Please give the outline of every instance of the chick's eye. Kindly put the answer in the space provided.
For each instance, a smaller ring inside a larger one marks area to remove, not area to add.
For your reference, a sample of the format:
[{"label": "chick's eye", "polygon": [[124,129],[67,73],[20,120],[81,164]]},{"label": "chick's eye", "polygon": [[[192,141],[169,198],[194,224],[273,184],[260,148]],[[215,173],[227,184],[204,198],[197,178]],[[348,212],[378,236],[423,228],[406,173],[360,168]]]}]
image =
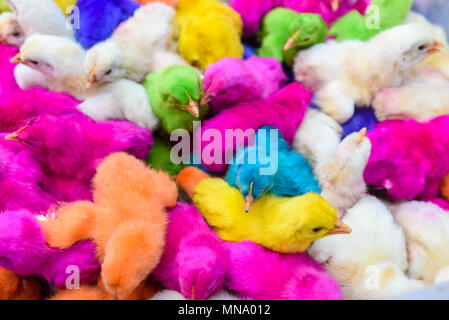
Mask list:
[{"label": "chick's eye", "polygon": [[39,63],[39,62],[34,60],[30,60],[29,62],[34,65],[38,65]]},{"label": "chick's eye", "polygon": [[323,229],[321,228],[314,228],[312,231],[315,233],[317,233],[321,231]]},{"label": "chick's eye", "polygon": [[110,75],[112,73],[112,69],[108,69],[110,70],[106,71],[105,75]]},{"label": "chick's eye", "polygon": [[12,35],[15,37],[19,37],[20,36],[20,32],[14,32]]},{"label": "chick's eye", "polygon": [[422,51],[426,49],[426,46],[425,45],[421,45],[417,48],[421,51]]}]

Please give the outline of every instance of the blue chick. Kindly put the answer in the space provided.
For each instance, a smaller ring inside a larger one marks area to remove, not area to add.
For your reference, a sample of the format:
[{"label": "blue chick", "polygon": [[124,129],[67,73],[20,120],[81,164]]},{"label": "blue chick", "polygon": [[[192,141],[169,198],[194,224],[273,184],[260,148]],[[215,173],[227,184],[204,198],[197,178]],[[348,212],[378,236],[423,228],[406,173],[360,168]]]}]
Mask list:
[{"label": "blue chick", "polygon": [[136,0],[80,0],[76,3],[80,13],[80,28],[75,30],[75,36],[77,40],[85,49],[89,49],[96,44],[109,38],[119,24],[125,21],[135,13],[133,12],[141,6]]}]

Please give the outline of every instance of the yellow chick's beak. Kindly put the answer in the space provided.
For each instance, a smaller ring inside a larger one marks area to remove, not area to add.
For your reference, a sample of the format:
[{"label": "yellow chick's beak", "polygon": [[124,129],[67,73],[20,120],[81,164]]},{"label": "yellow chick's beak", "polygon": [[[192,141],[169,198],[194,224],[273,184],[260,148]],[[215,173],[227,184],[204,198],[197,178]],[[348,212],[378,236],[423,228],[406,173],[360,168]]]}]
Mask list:
[{"label": "yellow chick's beak", "polygon": [[19,52],[18,54],[13,57],[10,61],[12,63],[23,63],[23,61],[21,57],[21,53]]},{"label": "yellow chick's beak", "polygon": [[195,117],[198,118],[199,116],[199,107],[198,103],[193,100],[190,96],[191,95],[188,95],[189,99],[189,103],[188,104],[185,108],[185,110],[191,114]]},{"label": "yellow chick's beak", "polygon": [[357,144],[361,144],[365,138],[367,133],[367,129],[365,128],[364,128],[360,130],[359,134],[360,134],[359,138],[357,142],[359,143]]},{"label": "yellow chick's beak", "polygon": [[334,224],[334,229],[328,232],[327,235],[346,234],[350,234],[352,231],[352,229],[341,221],[342,220],[337,219]]},{"label": "yellow chick's beak", "polygon": [[95,64],[94,66],[90,72],[88,77],[88,81],[86,85],[86,89],[90,89],[91,88],[97,83],[96,70],[97,68]]},{"label": "yellow chick's beak", "polygon": [[338,0],[330,0],[330,4],[333,11],[335,12],[339,9],[340,3],[340,1]]},{"label": "yellow chick's beak", "polygon": [[434,39],[434,43],[432,48],[427,51],[426,53],[430,55],[432,54],[441,52],[444,48],[444,44],[436,39]]},{"label": "yellow chick's beak", "polygon": [[299,35],[300,30],[297,30],[287,41],[283,49],[285,51],[286,51],[296,46],[295,42],[295,38]]}]

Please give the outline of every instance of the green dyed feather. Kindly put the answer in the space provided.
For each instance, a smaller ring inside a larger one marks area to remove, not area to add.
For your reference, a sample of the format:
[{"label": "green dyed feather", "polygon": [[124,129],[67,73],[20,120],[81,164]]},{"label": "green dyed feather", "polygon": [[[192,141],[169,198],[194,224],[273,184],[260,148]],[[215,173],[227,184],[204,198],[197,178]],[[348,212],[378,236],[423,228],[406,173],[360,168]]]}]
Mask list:
[{"label": "green dyed feather", "polygon": [[172,66],[162,71],[148,75],[143,83],[148,95],[154,112],[161,120],[161,126],[164,131],[169,134],[177,129],[184,129],[191,132],[193,128],[193,121],[198,121],[204,118],[208,110],[208,106],[199,106],[199,118],[197,118],[185,110],[191,100],[199,104],[200,100],[204,94],[202,87],[202,81],[198,72],[193,68],[189,66]]},{"label": "green dyed feather", "polygon": [[183,166],[182,164],[177,165],[172,162],[170,156],[171,149],[169,144],[164,141],[163,139],[159,138],[155,138],[154,145],[150,152],[150,153],[147,159],[147,163],[153,168],[157,170],[161,170],[167,173],[171,176],[175,176],[182,170]]},{"label": "green dyed feather", "polygon": [[[327,25],[320,15],[307,13],[298,13],[292,10],[282,8],[278,8],[273,10],[265,16],[260,35],[262,45],[258,52],[258,56],[269,57],[273,57],[291,66],[295,57],[300,50],[309,48],[318,43],[325,41],[327,36]],[[283,50],[289,38],[293,37],[298,32],[294,39],[295,47],[288,50]]]},{"label": "green dyed feather", "polygon": [[336,37],[336,41],[342,41],[351,39],[368,40],[385,30],[396,26],[402,24],[411,9],[413,4],[413,0],[373,0],[364,17],[358,11],[352,11],[339,19],[332,25],[329,34]]},{"label": "green dyed feather", "polygon": [[11,11],[9,6],[7,2],[4,0],[0,0],[0,12],[9,11]]}]

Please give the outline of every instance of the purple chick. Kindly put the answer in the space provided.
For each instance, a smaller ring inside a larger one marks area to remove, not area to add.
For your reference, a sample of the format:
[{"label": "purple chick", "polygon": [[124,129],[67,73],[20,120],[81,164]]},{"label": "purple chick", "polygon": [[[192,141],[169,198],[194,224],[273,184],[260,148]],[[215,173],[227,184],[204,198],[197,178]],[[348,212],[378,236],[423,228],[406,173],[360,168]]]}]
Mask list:
[{"label": "purple chick", "polygon": [[6,98],[9,94],[20,89],[16,83],[14,75],[14,69],[17,65],[10,63],[11,58],[12,58],[18,53],[18,49],[14,47],[3,44],[0,43],[0,71],[1,69],[0,78],[0,96],[2,100]]},{"label": "purple chick", "polygon": [[[222,173],[226,170],[226,162],[233,158],[236,147],[246,146],[243,135],[236,144],[235,138],[231,141],[226,142],[226,130],[238,130],[244,132],[249,129],[255,131],[264,126],[272,126],[278,129],[286,141],[291,144],[296,132],[304,117],[305,113],[312,98],[312,92],[300,83],[294,82],[281,89],[281,90],[264,100],[240,103],[231,108],[225,110],[216,116],[204,122],[200,130],[196,130],[194,137],[197,147],[195,158],[201,159],[201,164],[208,170],[213,172]],[[211,142],[202,142],[203,139],[207,141],[209,137],[207,137],[207,133],[213,133],[217,135],[216,139],[221,139],[221,141],[214,141],[215,135]],[[215,150],[218,150],[221,154],[215,156]]]},{"label": "purple chick", "polygon": [[209,66],[206,70],[203,83],[205,94],[201,102],[202,105],[209,103],[213,113],[216,114],[224,109],[234,105],[239,102],[260,100],[265,99],[279,90],[287,82],[287,77],[284,72],[281,64],[276,58],[252,57],[247,60],[232,58],[225,58]]},{"label": "purple chick", "polygon": [[337,281],[327,274],[325,270],[304,253],[292,254],[280,254],[266,249],[255,243],[248,241],[238,243],[226,241],[225,245],[229,250],[231,258],[230,268],[225,285],[230,290],[235,291],[240,298],[256,300],[342,300],[343,296]]},{"label": "purple chick", "polygon": [[75,266],[79,269],[80,283],[85,284],[91,284],[96,282],[100,271],[100,266],[96,259],[96,246],[90,241],[85,241],[79,242],[70,248],[66,250],[55,249],[48,247],[41,228],[36,217],[24,210],[19,211],[7,211],[0,214],[0,266],[22,276],[42,276],[50,283],[55,285],[58,289],[65,289],[67,279],[74,270],[68,269],[69,266]]},{"label": "purple chick", "polygon": [[165,250],[160,263],[152,274],[156,280],[162,283],[166,288],[180,292],[185,298],[203,300],[208,298],[218,290],[222,288],[229,266],[229,255],[223,244],[206,223],[194,205],[179,203],[169,212],[169,222],[167,230]]}]

